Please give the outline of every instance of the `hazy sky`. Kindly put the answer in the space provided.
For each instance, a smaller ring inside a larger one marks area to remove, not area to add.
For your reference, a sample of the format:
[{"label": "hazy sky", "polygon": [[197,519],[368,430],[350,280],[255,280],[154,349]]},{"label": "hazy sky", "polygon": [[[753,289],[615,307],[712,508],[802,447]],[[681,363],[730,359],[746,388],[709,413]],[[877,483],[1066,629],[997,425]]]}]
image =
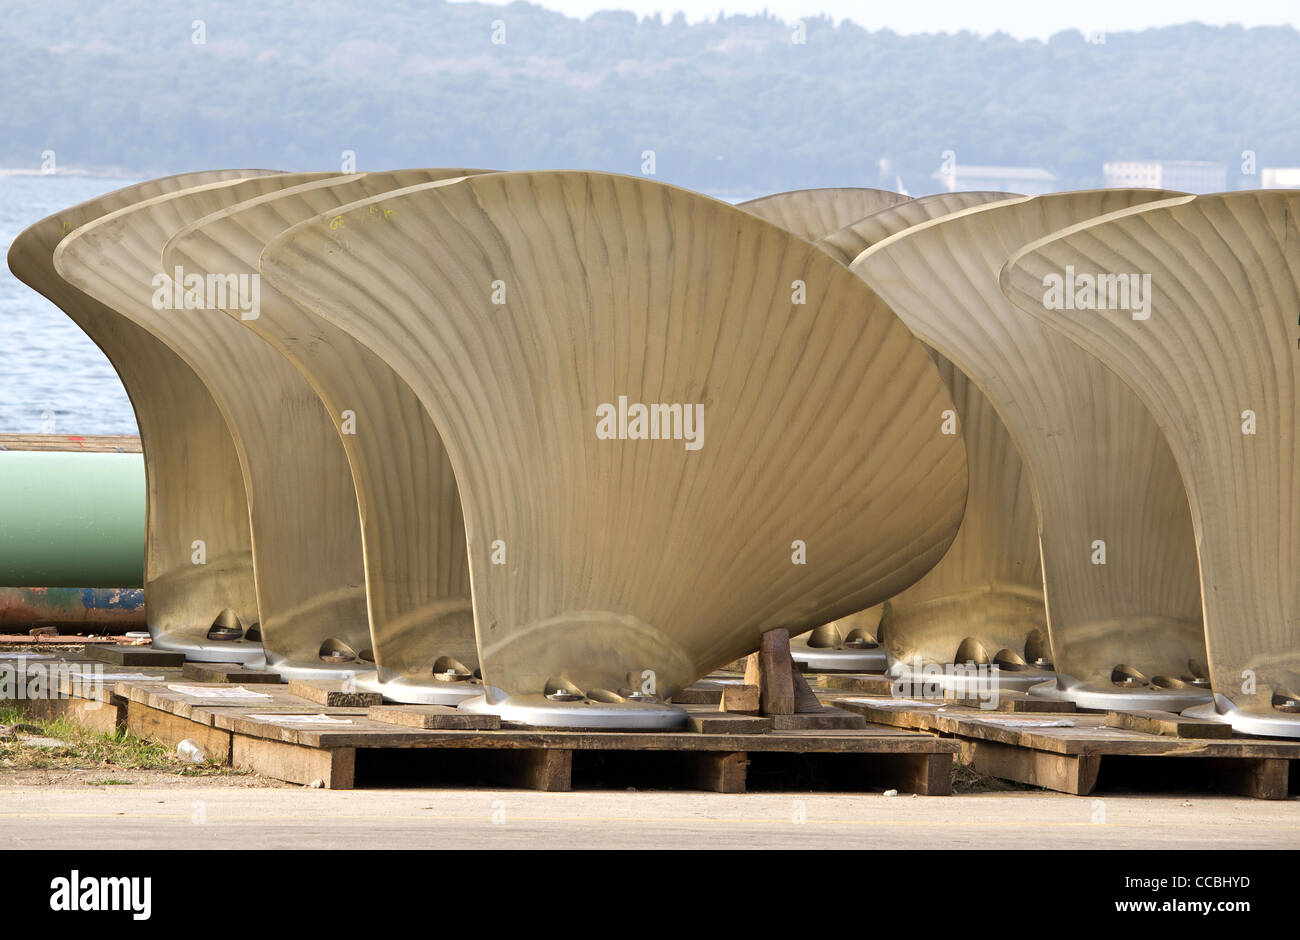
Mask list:
[{"label": "hazy sky", "polygon": [[983,34],[1000,30],[1021,38],[1044,38],[1065,29],[1124,31],[1195,21],[1216,25],[1235,23],[1250,26],[1287,24],[1300,28],[1300,2],[1293,0],[1089,0],[1082,2],[1059,0],[533,0],[548,9],[583,18],[598,10],[613,9],[630,10],[644,16],[660,11],[666,19],[680,9],[691,22],[715,18],[720,10],[732,13],[759,13],[765,9],[787,21],[824,13],[838,20],[847,18],[871,30],[886,27],[902,33],[970,30]]}]

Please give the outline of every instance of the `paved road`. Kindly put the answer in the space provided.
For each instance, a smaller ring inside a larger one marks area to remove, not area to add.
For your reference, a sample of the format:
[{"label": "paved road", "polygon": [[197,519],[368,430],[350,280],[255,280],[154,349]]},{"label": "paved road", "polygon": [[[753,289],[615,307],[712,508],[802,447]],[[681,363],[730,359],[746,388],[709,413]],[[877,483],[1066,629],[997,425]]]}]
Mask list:
[{"label": "paved road", "polygon": [[585,792],[548,794],[526,791],[315,790],[299,788],[252,789],[195,782],[190,786],[19,786],[0,789],[0,848],[420,848],[572,847],[576,848],[753,847],[976,848],[999,847],[1102,848],[1300,848],[1300,807],[1295,800],[1271,802],[1215,797],[1073,797],[1035,792],[995,793],[936,798],[819,794],[800,796],[762,794],[728,795],[688,792]]}]

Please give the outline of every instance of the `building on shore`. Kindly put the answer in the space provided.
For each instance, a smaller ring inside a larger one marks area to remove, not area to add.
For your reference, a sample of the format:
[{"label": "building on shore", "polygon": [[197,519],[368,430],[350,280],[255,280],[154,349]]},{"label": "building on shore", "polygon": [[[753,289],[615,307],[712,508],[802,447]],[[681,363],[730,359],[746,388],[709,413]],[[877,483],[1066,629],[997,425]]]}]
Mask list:
[{"label": "building on shore", "polygon": [[1221,163],[1194,161],[1117,161],[1102,164],[1107,188],[1141,188],[1164,189],[1188,193],[1217,193],[1227,190],[1227,167]]},{"label": "building on shore", "polygon": [[1292,167],[1288,168],[1261,168],[1261,189],[1300,189],[1300,168]]},{"label": "building on shore", "polygon": [[989,166],[953,164],[949,167],[942,167],[931,175],[931,179],[939,181],[947,192],[987,191],[1017,193],[1024,195],[1039,195],[1056,191],[1058,177],[1048,170],[1038,167]]}]

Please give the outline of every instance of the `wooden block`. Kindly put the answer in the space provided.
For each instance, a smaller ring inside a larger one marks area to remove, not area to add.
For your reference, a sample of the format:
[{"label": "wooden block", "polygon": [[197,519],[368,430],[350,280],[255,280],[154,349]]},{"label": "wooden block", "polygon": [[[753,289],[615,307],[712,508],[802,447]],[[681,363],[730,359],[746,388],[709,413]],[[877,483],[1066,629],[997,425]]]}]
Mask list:
[{"label": "wooden block", "polygon": [[725,712],[758,715],[761,705],[759,687],[751,685],[732,685],[723,688],[719,704],[719,710]]},{"label": "wooden block", "polygon": [[561,748],[523,749],[505,753],[521,777],[519,785],[526,788],[550,792],[565,792],[571,790],[572,764],[572,750]]},{"label": "wooden block", "polygon": [[231,734],[185,718],[170,714],[135,701],[129,701],[126,707],[126,729],[131,733],[174,749],[184,739],[193,739],[205,752],[210,762],[221,764],[229,764],[231,757]]},{"label": "wooden block", "polygon": [[376,705],[369,708],[368,717],[374,720],[402,726],[430,730],[444,729],[495,730],[501,727],[499,716],[470,714],[448,706],[430,705]]},{"label": "wooden block", "polygon": [[1224,723],[1188,719],[1171,712],[1149,710],[1145,711],[1109,711],[1106,716],[1106,726],[1124,730],[1184,738],[1229,738],[1233,735],[1231,725]]},{"label": "wooden block", "polygon": [[185,657],[183,653],[140,647],[125,646],[113,644],[87,644],[84,654],[86,659],[124,666],[146,666],[159,668],[180,667],[185,663]]},{"label": "wooden block", "polygon": [[327,789],[351,789],[355,782],[355,749],[346,747],[325,749],[311,748],[279,741],[235,734],[232,741],[231,762],[238,769],[250,770],[262,775],[307,786],[319,779]]},{"label": "wooden block", "polygon": [[741,734],[763,734],[773,729],[773,721],[770,717],[717,712],[719,713],[691,714],[687,720],[687,728],[691,731],[699,733]]},{"label": "wooden block", "polygon": [[683,756],[691,763],[691,775],[694,785],[700,789],[722,793],[742,793],[746,791],[746,781],[748,761],[746,752],[700,752]]},{"label": "wooden block", "polygon": [[952,782],[953,754],[914,754],[902,756],[897,759],[901,765],[902,778],[898,789],[902,792],[908,792],[931,796],[944,796],[952,794]]},{"label": "wooden block", "polygon": [[340,680],[290,680],[288,684],[288,693],[328,707],[367,707],[383,704],[382,693],[357,690],[353,684]]},{"label": "wooden block", "polygon": [[980,773],[1067,793],[1085,795],[1091,793],[1096,784],[1101,759],[1099,755],[1071,755],[1046,752],[995,742],[962,740],[962,750],[974,770]]},{"label": "wooden block", "polygon": [[1288,789],[1290,761],[1280,758],[1239,758],[1226,760],[1220,764],[1218,776],[1228,790],[1239,795],[1266,800],[1288,800]]},{"label": "wooden block", "polygon": [[[789,715],[795,712],[795,700],[788,631],[780,629],[766,631],[762,637],[760,650],[757,655],[757,665],[759,677],[761,712],[766,715]],[[752,684],[749,679],[749,671],[747,668],[746,684]]]},{"label": "wooden block", "polygon": [[867,728],[867,720],[861,715],[855,714],[836,708],[822,706],[820,712],[771,716],[774,731],[802,730],[863,729]]},{"label": "wooden block", "polygon": [[718,705],[722,699],[724,687],[712,687],[705,685],[697,684],[674,692],[671,698],[671,703],[679,705]]},{"label": "wooden block", "polygon": [[284,680],[276,673],[268,671],[247,669],[240,663],[185,662],[182,668],[182,677],[197,681],[205,682],[235,684],[264,683],[280,683]]}]

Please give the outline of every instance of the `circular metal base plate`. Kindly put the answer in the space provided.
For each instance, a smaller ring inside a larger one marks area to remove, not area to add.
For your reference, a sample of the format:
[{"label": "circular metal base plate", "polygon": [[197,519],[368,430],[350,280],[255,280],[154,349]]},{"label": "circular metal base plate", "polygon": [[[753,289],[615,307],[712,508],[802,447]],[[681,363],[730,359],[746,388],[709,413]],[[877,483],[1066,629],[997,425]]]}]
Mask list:
[{"label": "circular metal base plate", "polygon": [[359,684],[366,677],[376,674],[377,670],[373,664],[353,662],[334,665],[317,662],[308,662],[292,661],[280,656],[268,652],[264,659],[247,664],[249,668],[262,669],[275,673],[287,680],[299,679],[304,680],[344,680],[351,679]]},{"label": "circular metal base plate", "polygon": [[152,638],[152,648],[172,652],[183,653],[187,660],[198,662],[248,663],[263,658],[264,650],[260,643],[243,640],[218,641],[181,635],[150,626],[149,631]]},{"label": "circular metal base plate", "polygon": [[1058,674],[1056,682],[1046,682],[1032,687],[1027,691],[1033,696],[1062,701],[1070,701],[1080,708],[1094,710],[1158,710],[1178,712],[1190,707],[1212,701],[1209,690],[1157,689],[1124,689],[1089,686],[1070,676]]},{"label": "circular metal base plate", "polygon": [[871,649],[835,648],[820,648],[791,644],[791,655],[794,660],[804,671],[819,672],[881,673],[888,667],[888,656],[882,646]]},{"label": "circular metal base plate", "polygon": [[539,727],[588,729],[669,730],[682,726],[686,720],[686,712],[681,707],[659,703],[624,702],[614,703],[597,702],[586,699],[574,702],[555,702],[540,694],[509,696],[497,689],[488,689],[484,694],[464,701],[457,707],[469,713],[498,715],[503,723]]},{"label": "circular metal base plate", "polygon": [[377,671],[357,675],[355,682],[358,690],[381,693],[385,701],[403,704],[417,704],[440,705],[455,707],[466,700],[484,695],[482,683],[468,681],[448,682],[433,680],[416,680],[405,677],[396,677],[386,681],[381,679]]},{"label": "circular metal base plate", "polygon": [[1300,738],[1300,715],[1290,716],[1283,714],[1270,715],[1247,712],[1239,708],[1223,695],[1215,694],[1212,702],[1184,709],[1181,714],[1185,717],[1206,721],[1215,721],[1230,724],[1234,732],[1257,736]]}]

